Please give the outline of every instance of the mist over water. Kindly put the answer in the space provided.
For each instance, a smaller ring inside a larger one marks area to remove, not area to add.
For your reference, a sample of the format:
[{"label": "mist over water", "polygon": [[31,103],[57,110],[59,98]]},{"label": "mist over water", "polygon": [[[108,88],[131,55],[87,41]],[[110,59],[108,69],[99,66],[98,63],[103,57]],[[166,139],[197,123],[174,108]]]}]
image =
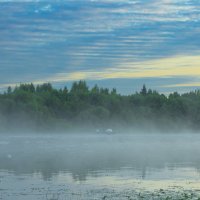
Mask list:
[{"label": "mist over water", "polygon": [[[56,191],[65,188],[79,188],[87,186],[91,188],[116,186],[119,184],[123,187],[130,187],[134,189],[132,181],[140,181],[141,183],[147,181],[165,181],[173,183],[174,181],[191,182],[200,180],[200,161],[199,157],[200,151],[200,135],[187,133],[183,134],[149,134],[145,133],[141,134],[82,134],[49,134],[41,135],[37,134],[21,135],[0,135],[0,184],[1,192],[5,199],[19,199],[23,199],[22,190],[26,195],[26,199],[44,199],[44,193],[50,189]],[[38,192],[29,189],[37,186]],[[12,184],[15,189],[11,189]],[[18,194],[16,198],[14,194]]]}]

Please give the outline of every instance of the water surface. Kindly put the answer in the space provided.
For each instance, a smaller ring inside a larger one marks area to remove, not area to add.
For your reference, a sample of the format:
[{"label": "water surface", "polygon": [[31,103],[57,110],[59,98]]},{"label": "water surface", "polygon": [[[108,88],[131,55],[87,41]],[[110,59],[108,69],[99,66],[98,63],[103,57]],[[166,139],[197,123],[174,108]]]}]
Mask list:
[{"label": "water surface", "polygon": [[12,200],[35,199],[99,199],[104,198],[105,194],[112,192],[114,194],[124,194],[123,191],[130,192],[153,191],[162,189],[167,190],[187,189],[195,191],[200,190],[199,182],[200,180],[200,135],[196,134],[114,134],[110,135],[93,133],[95,134],[57,134],[31,135],[29,134],[0,136],[0,199]]}]

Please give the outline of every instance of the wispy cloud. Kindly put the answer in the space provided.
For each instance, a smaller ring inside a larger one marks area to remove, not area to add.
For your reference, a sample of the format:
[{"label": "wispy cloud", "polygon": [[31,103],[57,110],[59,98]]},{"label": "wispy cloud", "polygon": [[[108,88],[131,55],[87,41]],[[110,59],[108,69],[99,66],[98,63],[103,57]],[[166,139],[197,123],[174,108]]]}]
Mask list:
[{"label": "wispy cloud", "polygon": [[200,87],[200,80],[199,82],[193,81],[194,82],[189,82],[177,84],[171,84],[163,86],[164,87],[169,88],[173,88],[188,87]]},{"label": "wispy cloud", "polygon": [[[195,86],[199,85],[195,78],[200,76],[200,56],[186,56],[177,56],[166,58],[148,61],[139,62],[135,63],[126,63],[122,66],[115,66],[115,68],[106,68],[102,70],[95,70],[91,71],[87,70],[80,71],[68,73],[57,73],[56,75],[44,78],[40,80],[34,80],[33,83],[40,84],[44,82],[59,83],[63,82],[64,84],[68,81],[73,81],[82,79],[91,80],[113,79],[117,79],[143,78],[141,79],[148,78],[157,78],[182,77],[193,77],[194,82],[190,81],[189,83],[185,82],[177,84],[169,85],[164,85],[161,87],[173,87]],[[188,81],[187,79],[182,81]],[[4,86],[6,85],[1,85]]]},{"label": "wispy cloud", "polygon": [[124,78],[136,78],[157,77],[161,77],[184,76],[200,76],[200,56],[186,56],[177,56],[166,58],[153,60],[149,61],[145,61],[132,63],[123,63],[123,65],[119,65],[112,68],[108,68],[106,67],[102,70],[85,70],[76,72],[68,73],[59,73],[52,77],[49,77],[47,80],[51,82],[63,82],[82,79],[86,79],[95,80],[103,79]]},{"label": "wispy cloud", "polygon": [[[85,79],[95,79],[100,80],[104,79],[158,77],[175,76],[191,76],[199,74],[198,63],[200,48],[200,2],[196,0],[96,0],[74,0],[64,1],[58,0],[54,1],[46,0],[0,0],[1,11],[0,16],[0,76],[1,84],[24,82],[38,82],[42,81],[62,82],[70,80]],[[184,66],[186,62],[188,66]]]}]

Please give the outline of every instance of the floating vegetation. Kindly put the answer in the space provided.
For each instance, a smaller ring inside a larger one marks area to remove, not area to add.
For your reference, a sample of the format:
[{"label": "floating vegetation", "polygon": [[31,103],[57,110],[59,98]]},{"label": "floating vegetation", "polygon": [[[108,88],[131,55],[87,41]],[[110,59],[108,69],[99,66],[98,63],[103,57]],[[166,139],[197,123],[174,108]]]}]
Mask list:
[{"label": "floating vegetation", "polygon": [[48,188],[48,191],[45,190],[38,193],[30,192],[26,194],[10,194],[2,192],[0,198],[1,199],[12,199],[12,196],[16,195],[17,199],[23,199],[25,196],[27,199],[31,199],[48,200],[65,200],[69,199],[74,200],[200,200],[200,191],[192,190],[163,190],[163,189],[152,191],[140,191],[130,190],[132,189],[126,190],[110,189],[106,188],[96,189],[84,189],[80,191],[80,190],[75,191],[74,189],[70,190],[69,189],[63,190],[59,190],[58,188],[58,191],[54,190],[50,191]]},{"label": "floating vegetation", "polygon": [[160,190],[151,192],[149,191],[145,191],[139,192],[128,190],[130,191],[121,191],[119,192],[115,191],[101,190],[94,192],[94,191],[89,192],[86,194],[85,195],[83,194],[81,199],[86,199],[90,200],[94,199],[111,200],[200,200],[200,193],[196,191],[188,191],[182,190],[184,191],[163,190],[161,188]]}]

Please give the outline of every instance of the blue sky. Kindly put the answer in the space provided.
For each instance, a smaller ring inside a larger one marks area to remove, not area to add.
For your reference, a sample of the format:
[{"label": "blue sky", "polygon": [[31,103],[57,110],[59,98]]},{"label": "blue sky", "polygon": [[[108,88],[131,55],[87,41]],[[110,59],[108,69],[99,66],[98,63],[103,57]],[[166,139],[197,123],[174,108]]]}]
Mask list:
[{"label": "blue sky", "polygon": [[200,84],[200,1],[194,0],[70,0],[66,1],[62,0],[0,0],[0,86],[1,90],[5,88],[9,85],[13,86],[22,82],[31,82],[38,84],[45,82],[50,82],[57,87],[61,87],[64,85],[70,85],[72,81],[83,79],[88,81],[91,86],[96,83],[105,87],[115,87],[122,93],[129,93],[139,89],[144,84],[161,92],[167,93],[173,91],[183,92],[199,88]]}]

